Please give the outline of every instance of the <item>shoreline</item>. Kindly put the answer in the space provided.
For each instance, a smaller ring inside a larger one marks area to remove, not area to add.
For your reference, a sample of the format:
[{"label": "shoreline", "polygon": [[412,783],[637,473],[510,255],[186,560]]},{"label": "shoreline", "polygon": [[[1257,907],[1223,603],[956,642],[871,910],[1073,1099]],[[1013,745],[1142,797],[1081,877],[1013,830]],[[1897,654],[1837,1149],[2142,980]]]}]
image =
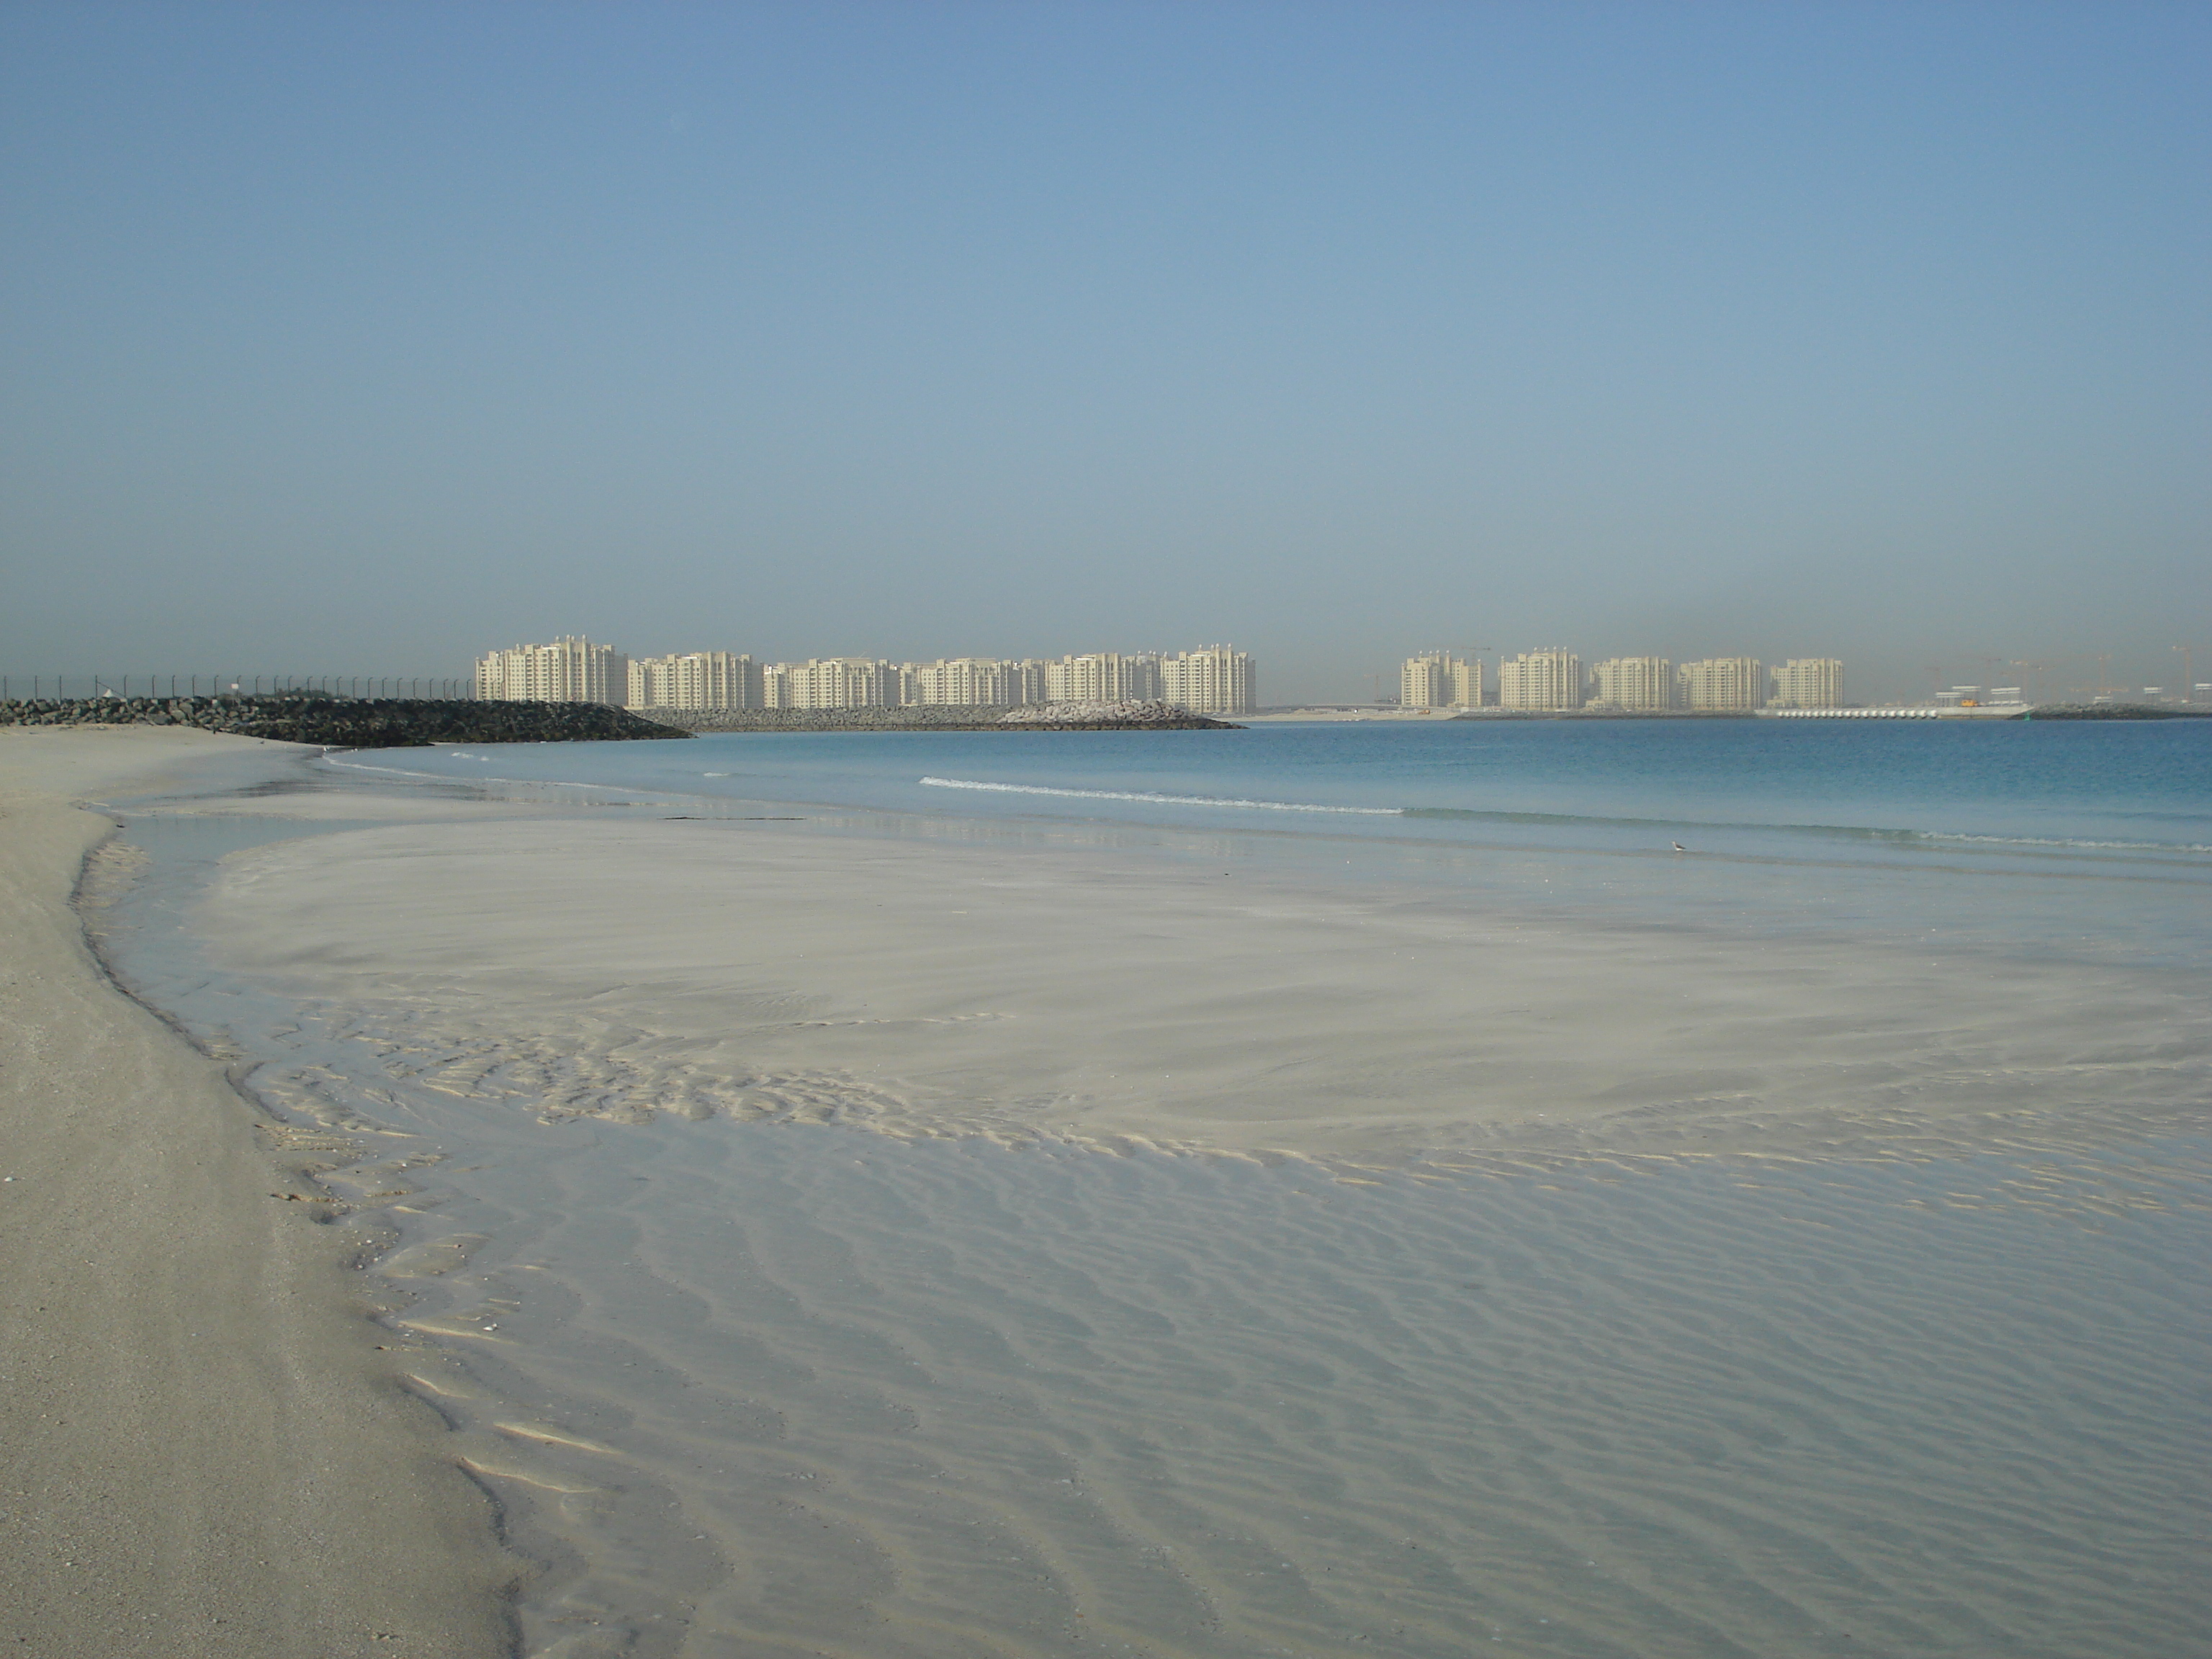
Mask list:
[{"label": "shoreline", "polygon": [[[1773,939],[1618,927],[1391,883],[1118,848],[1107,838],[911,838],[892,822],[781,822],[726,799],[721,817],[578,811],[514,790],[360,779],[308,759],[279,787],[126,804],[150,862],[114,954],[155,1004],[265,1059],[250,1086],[302,1139],[368,1142],[370,1156],[321,1179],[368,1212],[428,1165],[375,1271],[412,1298],[392,1324],[535,1571],[514,1607],[523,1652],[943,1654],[1334,1650],[1377,1628],[1409,1629],[1408,1655],[1474,1651],[1483,1612],[1516,1608],[1532,1653],[1571,1626],[1655,1656],[1796,1650],[1808,1605],[1843,1629],[1877,1593],[1913,1651],[1943,1646],[1966,1604],[1988,1630],[2062,1632],[2021,1652],[2167,1652],[2203,1613],[2188,1565],[2186,1404],[2203,1347],[2186,1281],[2147,1269],[2203,1237],[2203,1137],[2112,1154],[2122,1128],[2156,1127],[2205,1048],[2172,1024],[2161,1054],[2091,1010],[2055,1008],[2044,963],[1960,995],[1917,941],[1907,985],[1855,948],[1824,965]],[[1461,1155],[1431,1088],[1437,1044],[1482,1051],[1499,1139]],[[1357,1036],[1395,1104],[1310,1075]],[[1486,1573],[1408,1586],[1405,1539]],[[1564,1575],[1522,1564],[1532,1516],[1585,1565]],[[2127,1414],[2151,1427],[2124,1458],[2069,1427]],[[1690,1517],[1624,1534],[1586,1518],[1622,1502]],[[1808,1093],[1856,1099],[1856,1125],[1789,1121]],[[2095,1122],[2037,1118],[2053,1092],[2100,1103]],[[1749,1595],[1674,1570],[1704,1548]],[[1820,1548],[1762,1554],[1769,1516]],[[1593,1063],[1638,1097],[1601,1099],[1573,1074]],[[1496,1471],[1533,1458],[1541,1484],[1502,1493]],[[1516,955],[1510,988],[1480,975],[1502,947]],[[1717,1502],[1746,1518],[1741,1535],[1710,1534]],[[1692,1625],[1655,1626],[1653,1583]],[[203,820],[164,849],[152,818]],[[2055,1586],[2022,1613],[2019,1582]]]},{"label": "shoreline", "polygon": [[498,1547],[494,1504],[441,1447],[442,1419],[403,1389],[352,1272],[355,1241],[319,1222],[320,1205],[283,1201],[315,1168],[311,1158],[286,1154],[221,1066],[117,986],[93,951],[76,902],[81,879],[115,826],[81,799],[156,787],[207,769],[246,770],[297,747],[181,730],[46,730],[0,732],[0,921],[10,945],[0,980],[0,1104],[9,1131],[0,1203],[0,1317],[9,1387],[0,1392],[0,1432],[11,1449],[0,1635],[46,1655],[100,1658],[129,1651],[208,1656],[499,1655],[512,1651],[506,1593],[517,1571]]},{"label": "shoreline", "polygon": [[[1993,976],[1977,961],[1894,938],[1782,937],[1684,923],[1632,928],[1544,913],[1530,890],[1437,894],[1388,879],[1340,884],[1327,871],[1129,857],[1085,843],[967,846],[869,830],[833,836],[746,811],[620,815],[422,799],[371,783],[332,817],[381,799],[376,826],[241,853],[205,892],[196,930],[216,969],[375,1027],[461,1094],[531,1103],[533,1115],[633,1121],[680,1104],[685,1115],[841,1122],[890,1134],[1392,1164],[1413,1155],[1623,1158],[2059,1145],[2095,1117],[2151,1133],[2180,1121],[2203,1054],[2193,1040],[2155,1065],[2114,1066],[2091,1050],[2202,1028],[2170,986],[2124,964],[2025,964]],[[2087,1112],[2078,1085],[2094,1069],[2106,1111]],[[1510,994],[1491,994],[1501,952],[1516,963]]]},{"label": "shoreline", "polygon": [[[442,1419],[431,1462],[471,1470],[531,1571],[509,1607],[516,1653],[769,1647],[920,1658],[950,1629],[994,1651],[1079,1656],[1105,1638],[1200,1652],[1226,1624],[1252,1651],[1284,1642],[1284,1610],[1237,1547],[1261,1500],[1284,1518],[1266,1559],[1301,1564],[1330,1594],[1291,1615],[1332,1642],[1420,1611],[1440,1652],[1467,1651],[1458,1587],[1410,1607],[1391,1552],[1378,1575],[1352,1550],[1369,1516],[1466,1559],[1504,1559],[1482,1470],[1528,1443],[1577,1444],[1578,1380],[1616,1344],[1636,1354],[1638,1400],[1615,1445],[1564,1472],[1601,1490],[1728,1491],[1784,1515],[1896,1422],[1888,1402],[1794,1466],[1676,1464],[1648,1425],[1705,1434],[1801,1385],[1816,1422],[1838,1410],[1832,1367],[1793,1360],[1875,1319],[1927,1329],[1922,1266],[2002,1218],[2136,1228],[2201,1192],[2202,1013],[2183,991],[2129,969],[1987,959],[1876,932],[1781,936],[1729,921],[1568,915],[1527,879],[1455,890],[1305,857],[1247,860],[1213,833],[985,832],[869,807],[780,817],[767,800],[720,796],[609,813],[513,779],[380,778],[300,749],[232,744],[167,798],[112,793],[131,832],[94,862],[80,907],[97,942],[104,890],[142,858],[105,948],[131,985],[216,1054],[250,1054],[252,1098],[319,1171],[346,1227],[306,1225],[305,1204],[266,1204],[304,1240],[351,1235],[389,1311],[373,1340],[398,1347]],[[1786,1336],[1741,1409],[1735,1358],[1705,1375],[1677,1321],[1734,1263]],[[2099,1514],[2144,1517],[2112,1559],[2172,1561],[2186,1523],[2165,1488],[2103,1480]],[[1814,1524],[1839,1539],[1925,1512],[1948,1472],[1918,1457],[1893,1494],[1829,1503]],[[1979,1384],[2044,1328],[2003,1317],[1975,1328],[1907,1372]],[[1647,1607],[1509,1571],[1528,1615],[1633,1632]],[[2118,1293],[2137,1322],[2105,1334],[2178,1377],[2182,1314]],[[1971,1585],[1930,1577],[1916,1534],[1876,1567],[1891,1594],[1948,1608]],[[2001,1494],[1978,1512],[1989,1547],[2022,1564],[2060,1559]],[[1746,1558],[1791,1596],[1850,1597],[1817,1570]],[[1677,1558],[1662,1543],[1590,1546],[1639,1572]],[[1789,1634],[1729,1604],[1741,1646],[1767,1651]],[[1412,1488],[1394,1473],[1418,1446],[1453,1479]],[[2046,1273],[2017,1304],[2057,1292],[2062,1330],[2085,1304]],[[2164,1631],[2186,1626],[2185,1575],[2167,1567]],[[1657,857],[1622,871],[1680,883],[1699,866]],[[2042,1385],[2033,1375],[1990,1411],[2013,1424]],[[1182,1618],[1176,1587],[1194,1568],[1211,1598]],[[1383,1365],[1337,1364],[1350,1334]],[[1445,1364],[1431,1334],[1473,1328]],[[308,1642],[219,1651],[351,1651]],[[1512,1397],[1510,1432],[1478,1406]],[[1624,1286],[1621,1239],[1646,1247]],[[1298,1503],[1320,1481],[1349,1502]]]}]

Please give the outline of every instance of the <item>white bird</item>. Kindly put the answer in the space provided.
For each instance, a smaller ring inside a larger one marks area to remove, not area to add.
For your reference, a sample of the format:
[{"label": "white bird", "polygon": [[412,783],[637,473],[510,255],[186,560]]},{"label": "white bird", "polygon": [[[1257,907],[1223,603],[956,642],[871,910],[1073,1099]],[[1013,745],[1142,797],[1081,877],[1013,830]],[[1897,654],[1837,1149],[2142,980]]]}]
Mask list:
[{"label": "white bird", "polygon": [[1686,853],[1687,849],[1678,841],[1674,841],[1669,843],[1677,853]]}]

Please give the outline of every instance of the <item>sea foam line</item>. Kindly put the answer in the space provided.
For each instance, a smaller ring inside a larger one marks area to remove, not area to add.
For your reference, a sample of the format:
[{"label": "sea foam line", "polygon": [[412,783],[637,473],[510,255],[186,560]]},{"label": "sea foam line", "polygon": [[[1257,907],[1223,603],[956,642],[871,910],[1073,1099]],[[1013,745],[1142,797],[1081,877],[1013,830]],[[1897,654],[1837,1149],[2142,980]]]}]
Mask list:
[{"label": "sea foam line", "polygon": [[1254,799],[1167,794],[1159,793],[1078,789],[924,776],[919,782],[930,787],[1010,793],[1285,811],[1378,816],[1404,816],[1404,809],[1291,803]]}]

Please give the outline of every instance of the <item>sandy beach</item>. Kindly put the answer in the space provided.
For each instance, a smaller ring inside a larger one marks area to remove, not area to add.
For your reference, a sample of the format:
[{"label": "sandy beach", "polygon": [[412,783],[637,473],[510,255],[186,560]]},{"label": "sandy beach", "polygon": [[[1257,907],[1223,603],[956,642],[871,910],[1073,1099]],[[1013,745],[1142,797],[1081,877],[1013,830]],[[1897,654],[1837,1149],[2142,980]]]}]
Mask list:
[{"label": "sandy beach", "polygon": [[495,1542],[493,1504],[444,1452],[440,1418],[396,1385],[340,1231],[319,1225],[298,1153],[281,1152],[218,1065],[111,984],[88,948],[71,898],[85,860],[113,825],[76,800],[163,786],[191,768],[241,767],[298,750],[179,730],[0,731],[0,1112],[6,1124],[0,1195],[0,1328],[5,1344],[0,1422],[9,1469],[0,1506],[0,1642],[43,1656],[488,1656],[508,1650],[502,1588],[512,1574]]},{"label": "sandy beach", "polygon": [[[1498,880],[1428,880],[1377,843],[1273,841],[518,781],[592,775],[582,748],[343,757],[191,733],[6,733],[9,1161],[10,1436],[9,1631],[34,1651],[908,1659],[975,1653],[1363,1651],[1819,1655],[1862,1650],[2163,1656],[2197,1625],[2190,1395],[2206,1363],[2192,1279],[2172,1270],[2201,1226],[2206,1018],[2191,981],[2101,948],[2046,955],[2014,939],[1632,900],[1687,882],[1741,896],[1762,864],[1613,861],[1559,902],[1572,863],[1479,852]],[[1925,925],[1970,902],[1930,881],[1884,914]],[[1835,889],[1826,865],[1792,866],[1784,896]],[[760,761],[733,740],[694,781]],[[2068,901],[2106,919],[2106,884]]]}]

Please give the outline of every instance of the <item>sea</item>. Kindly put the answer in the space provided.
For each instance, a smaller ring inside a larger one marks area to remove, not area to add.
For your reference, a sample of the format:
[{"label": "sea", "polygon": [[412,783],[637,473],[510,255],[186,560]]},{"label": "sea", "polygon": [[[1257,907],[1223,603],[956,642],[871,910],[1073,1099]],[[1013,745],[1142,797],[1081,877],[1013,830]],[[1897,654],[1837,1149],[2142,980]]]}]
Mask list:
[{"label": "sea", "polygon": [[550,1117],[507,1091],[430,1086],[375,1019],[223,966],[195,929],[212,883],[276,839],[367,834],[394,797],[586,818],[731,817],[781,837],[1000,848],[1067,868],[1231,866],[1288,889],[1414,896],[1601,930],[1934,952],[1960,976],[2136,975],[2146,995],[2212,989],[2212,722],[1742,721],[1272,722],[1235,732],[760,733],[620,744],[447,747],[303,757],[280,777],[115,803],[130,866],[89,887],[96,940],[120,982],[229,1063],[359,1237],[363,1290],[530,1571],[514,1598],[517,1651],[532,1655],[953,1659],[1201,1656],[2180,1656],[2212,1650],[2212,1143],[2194,1034],[2129,1058],[2172,1082],[2160,1111],[2099,1113],[2094,1073],[2063,1135],[1820,1153],[1376,1164],[879,1134],[845,1124],[659,1113]]}]

